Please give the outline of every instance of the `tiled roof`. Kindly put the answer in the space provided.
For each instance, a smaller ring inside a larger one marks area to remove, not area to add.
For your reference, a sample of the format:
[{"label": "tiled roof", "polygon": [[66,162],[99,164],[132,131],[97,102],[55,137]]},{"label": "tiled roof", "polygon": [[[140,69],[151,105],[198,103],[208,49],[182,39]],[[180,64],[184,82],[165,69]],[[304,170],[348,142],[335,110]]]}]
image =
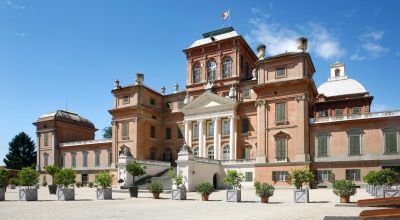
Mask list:
[{"label": "tiled roof", "polygon": [[87,119],[77,114],[70,112],[62,110],[59,110],[54,112],[48,113],[39,117],[39,121],[40,119],[49,118],[55,119],[58,118],[63,118],[75,121],[82,123],[88,124],[92,126],[93,126],[93,123]]},{"label": "tiled roof", "polygon": [[352,79],[342,78],[344,79],[340,79],[330,80],[324,83],[320,86],[319,85],[318,92],[319,94],[323,94],[327,97],[346,95],[352,94],[365,93],[367,92],[363,85],[358,82],[358,81]]}]

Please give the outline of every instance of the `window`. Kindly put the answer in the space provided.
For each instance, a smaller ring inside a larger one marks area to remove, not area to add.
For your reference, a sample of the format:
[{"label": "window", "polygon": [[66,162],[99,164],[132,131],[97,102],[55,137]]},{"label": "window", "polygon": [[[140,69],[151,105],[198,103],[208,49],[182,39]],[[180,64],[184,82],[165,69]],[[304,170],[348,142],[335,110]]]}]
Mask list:
[{"label": "window", "polygon": [[355,131],[349,131],[347,132],[348,136],[348,147],[349,151],[348,152],[350,156],[353,155],[361,155],[361,142],[362,132],[358,130],[353,130]]},{"label": "window", "polygon": [[150,137],[152,138],[156,138],[156,130],[155,126],[151,126],[150,129]]},{"label": "window", "polygon": [[196,64],[193,69],[193,83],[200,83],[201,81],[201,68],[199,64]]},{"label": "window", "polygon": [[122,139],[129,139],[129,131],[128,133],[129,129],[129,122],[122,122]]},{"label": "window", "polygon": [[223,160],[229,160],[230,158],[230,147],[229,145],[225,145],[223,148]]},{"label": "window", "polygon": [[48,160],[49,154],[48,153],[44,153],[43,155],[44,159],[44,167],[47,166],[48,166]]},{"label": "window", "polygon": [[123,96],[123,104],[129,104],[129,96],[127,95],[125,96]]},{"label": "window", "polygon": [[342,116],[343,114],[343,109],[336,109],[335,112],[335,116]]},{"label": "window", "polygon": [[83,160],[82,164],[84,164],[81,166],[85,167],[88,167],[88,152],[83,152],[82,155]]},{"label": "window", "polygon": [[246,119],[242,119],[242,133],[246,133],[249,132],[249,119],[245,118]]},{"label": "window", "polygon": [[194,156],[199,157],[199,147],[197,146],[195,146],[193,150]]},{"label": "window", "polygon": [[248,146],[244,148],[243,153],[244,159],[248,160],[249,158],[250,160],[250,156],[251,148],[252,147]]},{"label": "window", "polygon": [[150,152],[150,160],[156,160],[156,153],[154,149],[151,149]]},{"label": "window", "polygon": [[277,139],[276,142],[277,146],[276,159],[278,161],[286,161],[286,139]]},{"label": "window", "polygon": [[272,177],[273,181],[279,181],[286,182],[288,179],[289,175],[288,171],[273,171],[272,173]]},{"label": "window", "polygon": [[251,89],[249,88],[244,88],[243,91],[243,97],[244,99],[248,99],[251,98]]},{"label": "window", "polygon": [[156,102],[155,99],[151,98],[150,100],[150,104],[154,106],[155,104],[156,106]]},{"label": "window", "polygon": [[332,180],[331,179],[331,170],[318,170],[317,173],[317,177],[319,182],[326,181]]},{"label": "window", "polygon": [[328,135],[322,134],[317,136],[317,156],[320,157],[327,157],[328,155]]},{"label": "window", "polygon": [[328,114],[327,110],[323,110],[321,111],[320,112],[320,117],[327,117],[328,115]]},{"label": "window", "polygon": [[99,167],[100,165],[100,157],[101,151],[97,150],[95,152],[95,167]]},{"label": "window", "polygon": [[199,137],[199,125],[196,123],[194,123],[193,126],[193,137],[194,139],[198,139]]},{"label": "window", "polygon": [[166,139],[169,140],[171,139],[172,135],[172,129],[170,128],[166,128]]},{"label": "window", "polygon": [[360,181],[360,169],[346,169],[346,180],[359,181]]},{"label": "window", "polygon": [[210,159],[214,159],[214,146],[212,145],[208,147],[208,158]]},{"label": "window", "polygon": [[63,152],[60,157],[60,165],[61,167],[65,167],[65,155]]},{"label": "window", "polygon": [[277,69],[276,70],[276,78],[282,78],[286,77],[286,69],[284,68],[279,68]]},{"label": "window", "polygon": [[230,135],[230,123],[229,119],[223,119],[222,122],[222,135]]},{"label": "window", "polygon": [[286,103],[276,103],[276,123],[278,124],[285,123],[286,121]]},{"label": "window", "polygon": [[217,65],[215,61],[210,61],[207,66],[207,79],[212,81],[216,79],[216,67]]},{"label": "window", "polygon": [[253,172],[245,172],[245,182],[252,182],[253,180]]},{"label": "window", "polygon": [[207,137],[214,137],[214,122],[212,121],[208,121],[207,124]]},{"label": "window", "polygon": [[172,153],[171,149],[167,148],[164,154],[163,155],[163,161],[170,162],[172,161]]},{"label": "window", "polygon": [[223,62],[223,73],[222,78],[226,78],[231,77],[232,73],[232,60],[230,58],[226,58]]},{"label": "window", "polygon": [[75,152],[71,152],[71,166],[72,168],[76,168],[76,153]]},{"label": "window", "polygon": [[384,130],[384,139],[385,153],[389,153],[387,154],[394,153],[398,153],[398,134],[396,130],[392,129],[393,130]]},{"label": "window", "polygon": [[112,149],[108,149],[107,154],[108,152],[108,166],[111,167],[112,161]]},{"label": "window", "polygon": [[48,139],[48,133],[44,133],[44,146],[49,146],[49,140],[48,142],[49,137]]},{"label": "window", "polygon": [[165,108],[168,109],[173,109],[173,106],[171,102],[166,102],[165,104]]},{"label": "window", "polygon": [[340,75],[340,69],[336,69],[335,72],[335,77],[339,77]]},{"label": "window", "polygon": [[181,125],[179,126],[178,127],[178,133],[177,138],[179,139],[183,139],[184,128],[185,127]]},{"label": "window", "polygon": [[361,112],[361,108],[359,107],[353,107],[352,110],[352,114],[360,114]]}]

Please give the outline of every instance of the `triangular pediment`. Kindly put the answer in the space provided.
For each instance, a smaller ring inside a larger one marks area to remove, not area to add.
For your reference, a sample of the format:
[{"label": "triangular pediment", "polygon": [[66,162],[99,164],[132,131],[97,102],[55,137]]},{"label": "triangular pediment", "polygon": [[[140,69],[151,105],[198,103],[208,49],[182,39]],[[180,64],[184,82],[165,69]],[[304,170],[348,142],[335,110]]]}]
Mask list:
[{"label": "triangular pediment", "polygon": [[217,95],[210,92],[204,92],[204,93],[195,99],[183,108],[182,111],[185,115],[197,114],[213,112],[229,110],[235,110],[236,106],[236,101],[220,96]]}]

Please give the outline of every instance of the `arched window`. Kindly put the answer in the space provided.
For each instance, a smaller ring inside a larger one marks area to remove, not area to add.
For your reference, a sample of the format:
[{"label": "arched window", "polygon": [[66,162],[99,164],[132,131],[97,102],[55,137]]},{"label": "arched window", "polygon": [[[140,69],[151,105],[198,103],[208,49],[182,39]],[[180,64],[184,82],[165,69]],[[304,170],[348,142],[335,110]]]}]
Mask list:
[{"label": "arched window", "polygon": [[222,78],[226,78],[231,77],[232,73],[232,59],[230,58],[226,58],[223,62],[223,71]]},{"label": "arched window", "polygon": [[199,64],[195,64],[193,68],[193,83],[200,83],[201,81],[201,68]]},{"label": "arched window", "polygon": [[335,72],[335,77],[339,77],[340,75],[340,69],[336,69]]},{"label": "arched window", "polygon": [[229,145],[225,145],[223,148],[223,160],[229,160],[230,158],[230,147]]},{"label": "arched window", "polygon": [[208,61],[207,68],[207,79],[210,81],[212,81],[216,79],[216,69],[217,65],[215,61],[213,60],[209,62]]},{"label": "arched window", "polygon": [[211,144],[208,148],[208,158],[210,159],[214,159],[214,146],[212,145]]},{"label": "arched window", "polygon": [[163,160],[167,162],[171,162],[172,160],[172,153],[171,149],[167,148],[164,154],[163,155]]},{"label": "arched window", "polygon": [[194,156],[199,157],[199,147],[197,146],[193,148],[193,150]]}]

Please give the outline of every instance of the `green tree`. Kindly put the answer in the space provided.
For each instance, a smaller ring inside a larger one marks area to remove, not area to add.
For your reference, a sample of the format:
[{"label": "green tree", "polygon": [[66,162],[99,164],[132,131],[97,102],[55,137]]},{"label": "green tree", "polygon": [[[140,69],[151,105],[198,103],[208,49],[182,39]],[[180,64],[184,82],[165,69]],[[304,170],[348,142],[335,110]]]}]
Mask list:
[{"label": "green tree", "polygon": [[103,129],[103,138],[107,139],[112,138],[112,127],[110,126],[106,127]]},{"label": "green tree", "polygon": [[15,169],[20,170],[24,167],[35,167],[36,163],[36,156],[35,145],[31,138],[25,133],[21,132],[13,138],[9,144],[9,151],[8,153],[3,160],[5,164],[8,169]]}]

